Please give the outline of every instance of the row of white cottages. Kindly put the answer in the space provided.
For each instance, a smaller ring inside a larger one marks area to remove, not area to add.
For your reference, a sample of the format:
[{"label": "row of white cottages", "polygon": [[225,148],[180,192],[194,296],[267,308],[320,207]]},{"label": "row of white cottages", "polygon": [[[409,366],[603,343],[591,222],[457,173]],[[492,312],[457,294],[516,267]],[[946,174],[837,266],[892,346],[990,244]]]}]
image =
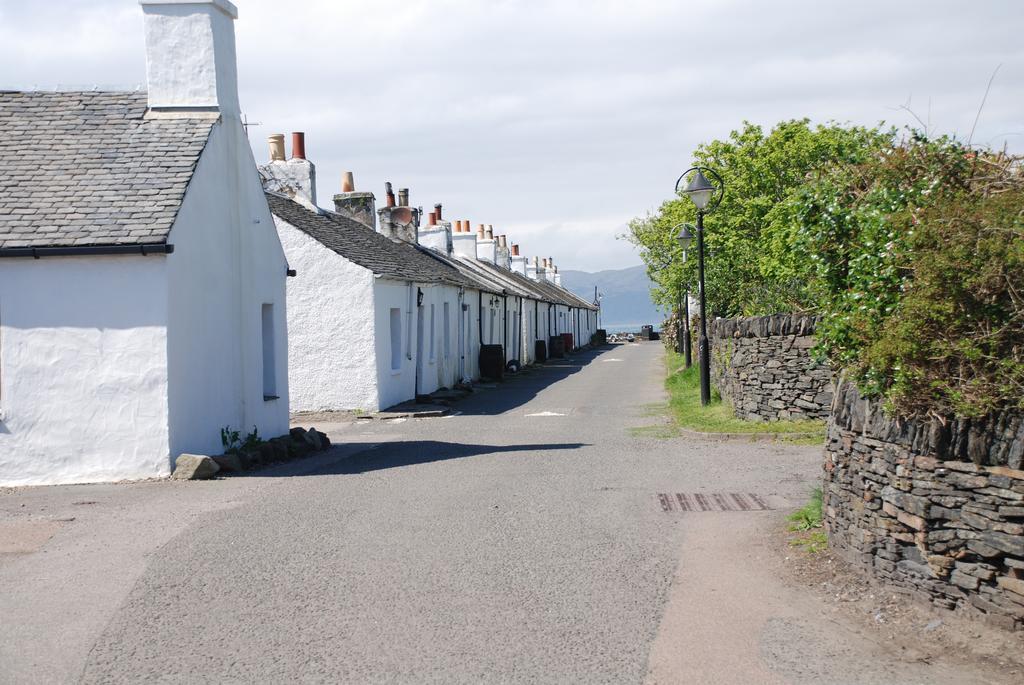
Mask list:
[{"label": "row of white cottages", "polygon": [[409,206],[407,192],[400,191],[397,203],[389,188],[387,205],[375,211],[373,194],[349,191],[334,195],[334,211],[319,209],[311,192],[314,166],[302,156],[272,162],[259,168],[268,188],[267,198],[289,266],[298,272],[287,290],[291,411],[347,409],[376,410],[497,372],[479,366],[483,348],[490,345],[499,362],[497,373],[509,363],[530,364],[552,348],[552,337],[564,338],[572,348],[589,342],[597,327],[597,307],[564,289],[550,259],[528,261],[513,244],[482,225],[471,231],[468,220],[452,222],[439,218],[440,204],[424,219],[421,209]]},{"label": "row of white cottages", "polygon": [[576,345],[588,342],[597,325],[597,307],[560,287],[551,261],[529,263],[490,233],[455,229],[435,211],[431,220],[388,193],[386,206],[376,209],[371,193],[341,193],[330,212],[315,206],[313,166],[300,153],[291,160],[276,159],[257,169],[239,113],[234,42],[235,7],[226,0],[142,0],[146,40],[148,92],[0,92],[0,380],[0,486],[105,481],[167,475],[178,453],[218,454],[224,427],[268,437],[288,432],[290,411],[376,410],[481,376],[480,355],[500,345],[500,361],[533,362],[537,343],[570,332]]}]

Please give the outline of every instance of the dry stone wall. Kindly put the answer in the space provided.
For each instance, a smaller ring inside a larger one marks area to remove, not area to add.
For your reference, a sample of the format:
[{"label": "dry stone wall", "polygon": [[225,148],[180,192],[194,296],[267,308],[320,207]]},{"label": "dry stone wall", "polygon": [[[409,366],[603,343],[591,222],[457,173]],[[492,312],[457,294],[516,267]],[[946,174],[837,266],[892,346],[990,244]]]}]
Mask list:
[{"label": "dry stone wall", "polygon": [[810,353],[816,321],[814,317],[789,314],[716,320],[710,326],[711,362],[711,377],[720,394],[732,404],[737,417],[747,420],[759,421],[823,419],[828,417],[833,396],[831,372],[829,368],[814,361]]},{"label": "dry stone wall", "polygon": [[1004,412],[976,420],[896,419],[886,416],[879,404],[862,399],[852,383],[839,384],[827,438],[823,493],[825,526],[832,546],[880,579],[937,606],[979,612],[991,622],[1010,628],[1024,628],[1024,469],[1024,412]]}]

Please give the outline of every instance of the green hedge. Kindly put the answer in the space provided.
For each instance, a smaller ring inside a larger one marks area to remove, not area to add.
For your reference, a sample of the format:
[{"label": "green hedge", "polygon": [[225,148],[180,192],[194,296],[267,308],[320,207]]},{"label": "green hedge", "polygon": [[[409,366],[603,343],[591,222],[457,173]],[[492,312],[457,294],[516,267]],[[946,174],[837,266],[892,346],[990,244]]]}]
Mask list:
[{"label": "green hedge", "polygon": [[809,182],[779,210],[788,217],[787,234],[774,239],[791,247],[793,272],[808,284],[808,293],[823,317],[817,328],[818,352],[836,367],[846,368],[865,394],[885,397],[891,410],[904,414],[932,413],[977,416],[999,408],[1024,407],[1024,183],[1018,160],[998,153],[977,152],[947,137],[933,140],[915,135],[859,164],[835,165]]}]

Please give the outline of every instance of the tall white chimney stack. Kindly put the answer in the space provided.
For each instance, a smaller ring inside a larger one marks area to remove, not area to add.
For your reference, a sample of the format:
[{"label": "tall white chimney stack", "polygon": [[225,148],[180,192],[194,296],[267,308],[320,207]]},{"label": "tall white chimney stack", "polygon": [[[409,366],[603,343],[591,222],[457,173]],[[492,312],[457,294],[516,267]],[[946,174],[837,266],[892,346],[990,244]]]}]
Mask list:
[{"label": "tall white chimney stack", "polygon": [[147,64],[148,100],[150,108],[157,110],[215,110],[225,117],[240,118],[238,97],[234,21],[238,15],[237,8],[227,0],[138,0],[143,9]]}]

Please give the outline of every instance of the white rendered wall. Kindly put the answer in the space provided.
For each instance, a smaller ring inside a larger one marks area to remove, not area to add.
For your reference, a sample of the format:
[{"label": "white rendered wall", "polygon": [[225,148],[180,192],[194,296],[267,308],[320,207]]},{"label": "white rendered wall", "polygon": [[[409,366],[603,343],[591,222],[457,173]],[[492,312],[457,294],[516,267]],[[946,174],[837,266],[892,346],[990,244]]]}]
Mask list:
[{"label": "white rendered wall", "polygon": [[[502,344],[501,326],[502,322],[501,316],[502,296],[484,292],[482,296],[482,303],[479,312],[482,326],[478,326],[479,345]],[[476,356],[480,354],[478,348]]]},{"label": "white rendered wall", "polygon": [[374,339],[387,338],[388,330],[374,330],[374,277],[372,272],[345,259],[305,233],[275,217],[278,233],[290,266],[298,273],[287,281],[287,297],[289,356],[288,367],[291,411],[377,410],[379,406],[377,390],[377,362],[390,366],[390,356],[377,357]]},{"label": "white rendered wall", "polygon": [[554,334],[559,335],[566,333],[571,332],[570,321],[568,315],[568,307],[563,305],[556,305],[554,308],[555,315],[554,316],[555,327]]},{"label": "white rendered wall", "polygon": [[505,306],[506,310],[504,346],[505,346],[505,356],[506,360],[512,360],[514,359],[522,361],[522,343],[520,313],[520,298],[517,296],[507,296]]},{"label": "white rendered wall", "polygon": [[[420,286],[424,291],[425,334],[430,335],[430,308],[433,304],[435,321],[434,330],[434,354],[431,358],[429,340],[424,345],[425,356],[424,363],[424,382],[419,389],[420,393],[430,393],[442,387],[452,388],[459,380],[458,333],[458,316],[462,301],[459,288],[447,285],[434,285],[429,287]],[[445,338],[444,306],[446,302],[449,308],[448,337],[449,344],[446,351]]]},{"label": "white rendered wall", "polygon": [[[378,403],[377,409],[384,409],[414,398],[415,394],[416,372],[416,285],[377,278],[374,283],[375,320],[374,329],[380,333],[374,336],[376,348],[376,357],[382,361],[377,367]],[[390,344],[390,311],[393,307],[401,311],[401,334],[402,348],[399,369],[392,369],[390,363],[391,355]]]},{"label": "white rendered wall", "polygon": [[538,310],[538,301],[531,299],[524,299],[523,312],[521,331],[522,333],[522,342],[523,354],[522,361],[524,365],[536,362],[535,349],[535,343],[537,339],[537,327],[538,319],[535,315]]},{"label": "white rendered wall", "polygon": [[111,256],[0,260],[0,422],[0,486],[138,479],[168,475],[170,466],[167,414],[167,264],[165,256]]},{"label": "white rendered wall", "polygon": [[478,326],[480,291],[475,289],[467,289],[463,296],[463,302],[468,308],[462,315],[464,320],[463,339],[463,370],[464,378],[471,381],[480,378],[479,367],[480,339],[478,333]]},{"label": "white rendered wall", "polygon": [[[287,265],[244,131],[237,118],[225,117],[213,130],[188,189],[169,238],[176,251],[168,257],[169,297],[168,357],[169,375],[170,442],[172,458],[183,452],[214,454],[221,452],[220,429],[226,425],[245,434],[256,427],[263,438],[286,434],[289,428],[287,358],[288,349],[285,286]],[[273,304],[277,399],[264,400],[261,305]]]}]

